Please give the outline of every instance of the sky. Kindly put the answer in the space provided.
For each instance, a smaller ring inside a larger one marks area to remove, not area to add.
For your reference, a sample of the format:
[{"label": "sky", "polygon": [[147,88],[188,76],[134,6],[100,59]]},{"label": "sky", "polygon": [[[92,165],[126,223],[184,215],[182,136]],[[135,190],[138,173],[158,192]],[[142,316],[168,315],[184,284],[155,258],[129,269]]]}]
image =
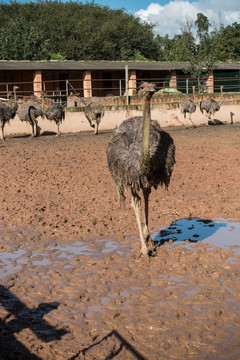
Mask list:
[{"label": "sky", "polygon": [[[181,30],[184,26],[187,20],[191,22],[195,21],[197,17],[197,13],[202,13],[209,18],[208,19],[213,28],[219,27],[221,23],[225,26],[230,25],[234,22],[240,23],[240,0],[160,0],[156,1],[146,0],[94,0],[95,4],[107,6],[112,9],[124,9],[131,14],[135,14],[145,21],[155,24],[154,32],[164,37],[167,33],[171,39],[175,35],[181,34]],[[91,0],[78,0],[83,3],[91,2]],[[9,0],[0,0],[0,2],[9,3]],[[17,0],[17,2],[25,2],[28,0]],[[65,2],[69,0],[61,0]]]},{"label": "sky", "polygon": [[186,19],[191,21],[195,21],[197,17],[197,13],[202,13],[209,18],[208,19],[213,28],[218,27],[221,23],[225,26],[230,25],[234,22],[240,23],[240,0],[194,0],[196,1],[188,0],[164,0],[154,1],[146,0],[95,0],[95,3],[99,5],[107,6],[113,9],[124,8],[130,13],[138,15],[143,20],[157,25],[154,30],[154,31],[162,36],[168,34],[171,39],[176,34],[181,34],[181,30],[186,23]]}]

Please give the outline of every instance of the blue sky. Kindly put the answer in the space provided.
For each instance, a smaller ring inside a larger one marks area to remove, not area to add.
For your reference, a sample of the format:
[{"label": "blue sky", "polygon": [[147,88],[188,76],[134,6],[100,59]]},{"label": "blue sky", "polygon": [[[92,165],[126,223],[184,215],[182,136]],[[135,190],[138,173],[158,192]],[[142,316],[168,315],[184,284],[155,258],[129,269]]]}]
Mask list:
[{"label": "blue sky", "polygon": [[[95,0],[95,3],[100,5],[107,6],[113,9],[124,8],[130,13],[133,13],[139,16],[143,20],[155,24],[154,32],[163,36],[167,33],[171,39],[175,35],[180,34],[187,22],[194,24],[198,13],[202,13],[207,16],[212,28],[212,29],[219,28],[222,23],[225,26],[230,25],[234,22],[240,22],[240,0],[154,0],[106,0]],[[194,33],[194,25],[192,29]],[[87,1],[81,1],[84,3]]]},{"label": "blue sky", "polygon": [[[142,9],[148,9],[146,8],[150,5],[151,1],[147,0],[95,0],[95,3],[100,5],[107,6],[113,9],[125,8],[128,12],[133,13],[138,11]],[[159,1],[154,1],[159,3],[162,5],[164,5],[169,2],[166,0],[163,0]],[[84,2],[86,1],[81,1]]]},{"label": "blue sky", "polygon": [[[106,6],[112,9],[119,9],[124,8],[128,13],[135,14],[143,20],[155,25],[154,29],[155,33],[165,37],[167,33],[171,39],[175,35],[181,34],[181,30],[183,29],[187,22],[193,24],[197,17],[197,13],[202,13],[207,16],[212,28],[219,28],[221,23],[225,26],[230,25],[235,22],[240,23],[240,0],[154,0],[95,0],[95,4]],[[91,0],[80,0],[81,3],[91,2]],[[9,0],[0,0],[0,2],[9,3]],[[17,0],[17,2],[27,2],[27,0]],[[61,0],[65,2],[69,0]]]}]

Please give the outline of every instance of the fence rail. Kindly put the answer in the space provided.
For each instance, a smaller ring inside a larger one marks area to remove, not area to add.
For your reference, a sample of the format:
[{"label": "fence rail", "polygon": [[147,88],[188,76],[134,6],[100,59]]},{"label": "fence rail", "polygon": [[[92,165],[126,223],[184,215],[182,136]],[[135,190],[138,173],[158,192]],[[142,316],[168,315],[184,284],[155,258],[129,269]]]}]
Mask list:
[{"label": "fence rail", "polygon": [[[126,96],[126,83],[125,79],[121,78],[104,79],[94,78],[85,82],[83,78],[78,79],[48,80],[40,82],[14,82],[0,83],[0,98],[8,99],[13,96],[13,86],[18,86],[17,94],[18,98],[39,97],[43,95],[47,98],[58,98],[65,102],[68,95],[74,95],[74,94],[84,98],[84,92],[88,91],[92,93],[92,96],[103,97],[108,95],[119,96]],[[205,78],[200,79],[200,81],[186,76],[177,77],[175,89],[185,94],[192,94],[194,88],[196,93],[208,93],[209,89]],[[223,92],[240,92],[240,76],[234,77],[214,77],[213,93],[217,93],[221,91],[221,87],[223,87]],[[130,89],[133,94],[136,90],[136,89],[141,81],[150,81],[156,83],[156,90],[166,89],[171,88],[170,83],[170,78],[168,77],[160,78],[153,77],[149,78],[141,78],[136,80],[136,88],[128,86],[128,94]],[[85,85],[89,82],[90,85]]]}]

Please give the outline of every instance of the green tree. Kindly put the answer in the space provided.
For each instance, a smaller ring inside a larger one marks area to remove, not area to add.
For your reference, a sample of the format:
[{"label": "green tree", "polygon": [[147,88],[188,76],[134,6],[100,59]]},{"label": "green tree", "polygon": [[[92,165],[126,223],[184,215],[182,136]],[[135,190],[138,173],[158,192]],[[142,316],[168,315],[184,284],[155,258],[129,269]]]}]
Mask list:
[{"label": "green tree", "polygon": [[231,25],[230,25],[225,28],[222,25],[219,30],[220,31],[215,30],[212,34],[212,40],[214,51],[215,58],[216,58],[220,61],[240,61],[240,24],[235,22]]},{"label": "green tree", "polygon": [[193,24],[189,21],[187,21],[186,25],[182,31],[182,35],[181,40],[183,42],[183,46],[186,51],[185,56],[185,61],[189,61],[189,66],[182,70],[186,73],[189,73],[193,80],[193,83],[196,83],[198,91],[202,93],[203,89],[202,83],[206,78],[210,71],[210,70],[214,69],[215,63],[215,59],[212,51],[210,50],[212,46],[211,40],[208,32],[210,25],[208,19],[204,14],[198,13],[197,15],[197,19],[194,23],[197,28],[197,38],[194,37],[193,32]]},{"label": "green tree", "polygon": [[150,60],[157,60],[158,56],[158,49],[153,31],[153,26],[146,23],[142,23],[140,19],[122,10],[112,10],[105,6],[96,5],[94,1],[84,4],[80,2],[73,1],[65,3],[64,2],[45,0],[40,0],[36,2],[29,2],[21,4],[14,1],[9,4],[0,4],[0,33],[4,39],[7,34],[7,40],[3,42],[0,47],[1,51],[1,59],[7,59],[24,60],[28,59],[35,60],[47,59],[55,54],[60,54],[64,59],[75,60],[128,60],[138,58]]}]

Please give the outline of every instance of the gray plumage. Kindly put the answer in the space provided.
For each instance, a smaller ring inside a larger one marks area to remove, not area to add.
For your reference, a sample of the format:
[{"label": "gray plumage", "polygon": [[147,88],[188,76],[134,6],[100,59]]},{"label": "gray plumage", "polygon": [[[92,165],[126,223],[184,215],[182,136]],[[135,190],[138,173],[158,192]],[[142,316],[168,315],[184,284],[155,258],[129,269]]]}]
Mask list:
[{"label": "gray plumage", "polygon": [[5,103],[1,103],[0,106],[0,117],[1,135],[1,140],[5,140],[4,131],[5,124],[15,117],[18,107],[18,105],[16,97],[16,89],[18,89],[17,85],[13,87],[14,95],[14,102],[13,106],[10,106]]},{"label": "gray plumage", "polygon": [[56,123],[57,127],[57,136],[61,136],[60,135],[59,127],[65,118],[65,114],[64,107],[61,105],[57,103],[53,103],[48,109],[49,110],[45,111],[45,115],[48,120],[53,121]]},{"label": "gray plumage", "polygon": [[196,104],[191,100],[189,99],[185,101],[180,104],[180,109],[182,114],[183,112],[185,120],[186,118],[186,113],[189,113],[189,119],[191,122],[193,126],[192,118],[191,120],[191,114],[195,112],[196,110]]},{"label": "gray plumage", "polygon": [[40,105],[32,103],[28,104],[25,104],[22,108],[18,109],[17,114],[18,115],[20,120],[24,122],[24,121],[30,123],[30,124],[32,127],[32,136],[37,136],[38,134],[37,127],[38,123],[37,119],[40,115],[43,119],[44,117],[44,113],[42,108]]},{"label": "gray plumage", "polygon": [[94,133],[97,134],[98,134],[98,128],[102,118],[104,115],[104,107],[101,103],[97,102],[91,102],[90,104],[86,106],[85,111],[85,115],[90,124],[90,126],[94,128],[95,129]]},{"label": "gray plumage", "polygon": [[[207,119],[212,121],[211,116],[215,114],[216,111],[219,111],[221,106],[223,102],[222,100],[220,101],[216,101],[213,99],[209,98],[200,102],[200,109],[203,114],[205,109],[206,115],[209,118]],[[207,124],[208,126],[208,121],[207,122],[206,126]]]},{"label": "gray plumage", "polygon": [[[149,253],[149,239],[150,239],[148,227],[148,198],[153,186],[156,190],[159,185],[163,185],[167,188],[169,184],[175,160],[175,148],[173,140],[169,134],[161,129],[158,123],[150,119],[150,100],[155,89],[152,84],[144,82],[141,86],[139,93],[143,100],[143,117],[139,116],[125,120],[113,133],[112,138],[107,147],[107,157],[109,169],[114,182],[117,188],[120,202],[124,202],[125,198],[124,192],[127,188],[131,188],[132,198],[132,205],[135,211],[141,242],[141,254],[145,255]],[[144,219],[143,227],[141,224],[140,213],[141,199],[139,195],[140,190],[142,190],[145,204]],[[143,140],[146,137],[147,129],[150,124],[150,135],[148,131],[148,152],[144,155],[144,149]]]}]

